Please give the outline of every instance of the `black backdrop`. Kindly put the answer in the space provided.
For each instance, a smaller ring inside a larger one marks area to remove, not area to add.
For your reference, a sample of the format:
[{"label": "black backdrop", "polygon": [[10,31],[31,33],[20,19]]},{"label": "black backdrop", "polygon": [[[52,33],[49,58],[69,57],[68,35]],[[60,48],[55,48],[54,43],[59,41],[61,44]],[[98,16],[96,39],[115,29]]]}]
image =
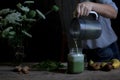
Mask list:
[{"label": "black backdrop", "polygon": [[[61,31],[62,33],[61,23],[59,15],[59,12],[54,12],[54,11],[52,12],[47,15],[46,16],[46,20],[42,20],[42,19],[36,23],[36,25],[32,27],[32,29],[30,31],[33,36],[33,37],[31,40],[30,38],[28,39],[26,38],[24,43],[25,47],[25,56],[24,61],[39,61],[49,59],[55,60],[59,60],[60,59],[61,47],[61,42],[62,38]],[[13,61],[15,60],[15,58],[13,50],[9,45],[8,47],[7,41],[1,40],[0,43],[0,62]],[[45,14],[46,13],[51,9],[54,4],[55,6],[55,4],[54,0],[35,0],[35,6],[34,4],[33,8],[37,8],[38,9],[43,13]],[[12,4],[9,0],[0,0],[0,7],[1,5],[0,9],[7,8],[16,8],[15,6],[18,1],[23,2],[23,0],[12,0]],[[6,4],[9,3],[11,4]],[[4,6],[1,6],[2,5]]]},{"label": "black backdrop", "polygon": [[113,0],[116,4],[118,8],[118,15],[116,19],[110,21],[112,21],[112,26],[118,37],[118,45],[120,48],[120,31],[119,33],[120,29],[120,1],[116,0]]},{"label": "black backdrop", "polygon": [[[26,39],[25,42],[25,56],[26,54],[24,61],[39,61],[43,60],[48,59],[60,60],[62,47],[62,29],[61,25],[60,14],[57,12],[53,12],[46,16],[47,19],[45,20],[41,20],[31,29],[31,33],[33,36],[33,38],[31,39]],[[12,48],[9,46],[8,45],[6,41],[0,40],[0,62],[6,62],[15,60],[15,57]],[[51,9],[52,5],[56,4],[54,0],[35,0],[36,3],[33,8],[38,8],[41,12],[45,13]],[[11,8],[15,8],[15,4],[19,1],[21,1],[21,2],[24,0],[12,0],[12,4],[10,0],[0,0],[0,9],[9,7]],[[117,19],[113,20],[112,19],[112,24],[113,28],[118,36],[118,43],[120,47],[120,41],[119,34],[120,36],[119,30],[120,32],[119,28],[120,24],[119,23],[120,18],[120,14],[119,12]],[[120,4],[119,0],[114,0],[120,10]],[[6,4],[9,3],[11,4]]]}]

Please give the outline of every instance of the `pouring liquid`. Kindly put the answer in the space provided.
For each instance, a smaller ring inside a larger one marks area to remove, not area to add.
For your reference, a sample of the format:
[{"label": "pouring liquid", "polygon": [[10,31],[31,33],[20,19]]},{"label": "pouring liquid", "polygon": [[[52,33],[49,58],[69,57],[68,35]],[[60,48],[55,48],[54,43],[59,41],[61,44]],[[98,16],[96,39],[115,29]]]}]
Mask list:
[{"label": "pouring liquid", "polygon": [[75,38],[73,38],[75,45],[75,47],[78,55],[79,50],[78,52],[78,50],[77,39]]}]

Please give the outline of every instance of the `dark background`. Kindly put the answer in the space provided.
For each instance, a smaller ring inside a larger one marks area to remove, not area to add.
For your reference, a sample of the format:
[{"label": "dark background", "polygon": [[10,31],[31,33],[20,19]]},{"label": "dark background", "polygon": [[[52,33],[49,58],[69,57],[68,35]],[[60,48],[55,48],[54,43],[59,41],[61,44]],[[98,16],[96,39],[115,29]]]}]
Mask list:
[{"label": "dark background", "polygon": [[[30,31],[33,37],[31,40],[30,38],[28,39],[26,38],[24,42],[25,50],[25,56],[24,61],[39,61],[49,59],[55,60],[59,60],[60,58],[61,49],[62,37],[62,30],[61,23],[60,19],[59,12],[54,12],[54,11],[52,12],[47,15],[46,15],[46,19],[44,20],[42,19],[37,22],[36,25],[34,25]],[[16,57],[15,56],[14,50],[8,45],[7,41],[2,39],[0,42],[0,62],[14,61]],[[51,10],[52,6],[56,4],[54,0],[33,0],[35,1],[35,5],[33,5],[33,9],[38,9],[44,14],[45,14],[50,10]],[[13,0],[11,4],[11,2],[12,1],[6,0],[0,0],[0,7],[1,5],[0,9],[7,8],[12,8],[12,9],[16,8],[16,3],[18,3],[20,1],[21,3],[25,1],[24,0]],[[9,2],[10,4],[8,4]]]},{"label": "dark background", "polygon": [[[50,14],[46,15],[46,20],[41,20],[38,22],[37,22],[35,26],[34,25],[30,31],[33,36],[33,38],[31,39],[26,39],[24,43],[25,43],[25,56],[24,61],[29,62],[40,61],[48,59],[57,60],[65,59],[64,58],[65,56],[63,55],[67,54],[68,50],[66,42],[66,38],[64,34],[63,33],[63,28],[61,24],[61,17],[60,19],[61,14],[58,12],[51,12]],[[9,45],[8,47],[7,41],[3,40],[0,40],[0,62],[4,62],[13,61],[15,60],[15,56],[13,50]],[[38,9],[43,13],[45,14],[46,13],[51,9],[54,4],[56,4],[55,0],[35,0],[36,3],[35,4],[33,7]],[[15,8],[15,4],[19,1],[23,2],[23,0],[13,0],[11,5],[11,3],[11,1],[7,0],[0,0],[0,9],[9,7],[11,8]],[[119,23],[120,18],[120,14],[119,12],[117,19],[113,20],[112,19],[112,24],[113,28],[118,36],[118,44],[120,47],[120,43],[119,34],[120,36],[119,30],[120,32],[119,28],[120,24]],[[118,0],[114,0],[118,7],[119,10],[120,8],[120,2]],[[6,4],[9,3],[10,3],[10,4]]]}]

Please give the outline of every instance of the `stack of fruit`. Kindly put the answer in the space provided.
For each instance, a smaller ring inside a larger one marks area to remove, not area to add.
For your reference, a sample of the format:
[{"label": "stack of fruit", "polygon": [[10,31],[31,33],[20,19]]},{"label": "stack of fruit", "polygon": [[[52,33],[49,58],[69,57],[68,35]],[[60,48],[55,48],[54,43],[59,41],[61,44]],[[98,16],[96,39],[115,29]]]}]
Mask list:
[{"label": "stack of fruit", "polygon": [[92,60],[91,59],[88,63],[88,69],[93,70],[98,70],[109,71],[113,69],[117,69],[120,68],[120,61],[117,59],[113,59],[107,62],[95,62]]}]

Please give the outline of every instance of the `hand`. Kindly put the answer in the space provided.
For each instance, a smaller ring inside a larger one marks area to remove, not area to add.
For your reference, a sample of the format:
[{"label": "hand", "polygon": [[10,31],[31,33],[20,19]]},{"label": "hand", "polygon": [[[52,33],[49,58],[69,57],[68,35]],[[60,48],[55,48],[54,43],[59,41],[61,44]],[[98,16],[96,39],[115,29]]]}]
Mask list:
[{"label": "hand", "polygon": [[81,2],[83,3],[78,3],[78,5],[76,7],[75,11],[73,13],[73,17],[78,17],[79,18],[81,16],[88,16],[90,12],[92,9],[92,2]]}]

